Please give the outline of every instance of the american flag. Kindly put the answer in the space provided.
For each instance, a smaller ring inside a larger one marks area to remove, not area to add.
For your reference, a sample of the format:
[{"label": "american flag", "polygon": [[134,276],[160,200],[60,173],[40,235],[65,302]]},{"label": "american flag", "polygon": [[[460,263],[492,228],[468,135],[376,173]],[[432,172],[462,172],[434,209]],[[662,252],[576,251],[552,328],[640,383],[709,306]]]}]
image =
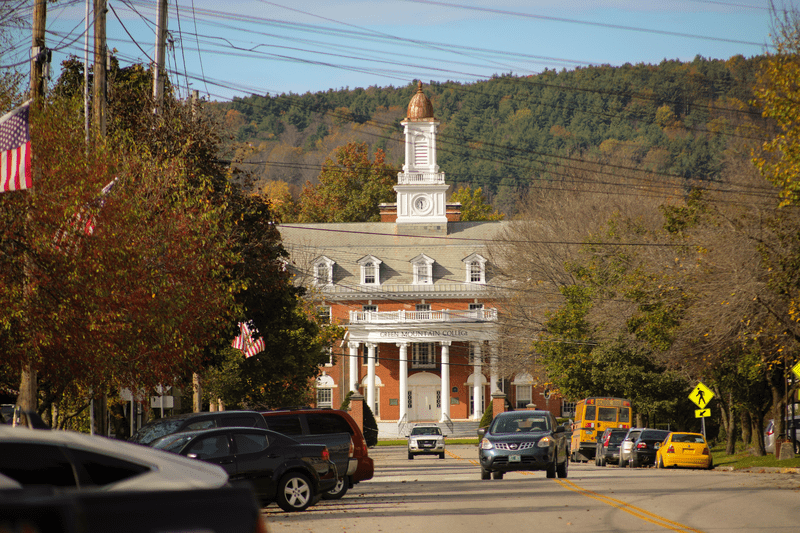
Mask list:
[{"label": "american flag", "polygon": [[54,245],[56,249],[66,252],[74,251],[77,241],[73,236],[83,234],[88,236],[94,233],[97,215],[100,209],[104,206],[107,196],[117,182],[118,178],[115,179],[102,188],[100,194],[92,201],[85,204],[73,216],[69,224],[58,229],[54,236]]},{"label": "american flag", "polygon": [[28,189],[32,186],[31,151],[29,128],[29,118],[30,100],[23,105],[0,118],[0,192]]},{"label": "american flag", "polygon": [[240,333],[232,342],[232,347],[243,352],[246,358],[251,357],[263,351],[265,347],[264,339],[261,337],[254,341],[252,336],[253,332],[257,333],[257,330],[253,329],[246,323],[243,322],[239,323]]}]

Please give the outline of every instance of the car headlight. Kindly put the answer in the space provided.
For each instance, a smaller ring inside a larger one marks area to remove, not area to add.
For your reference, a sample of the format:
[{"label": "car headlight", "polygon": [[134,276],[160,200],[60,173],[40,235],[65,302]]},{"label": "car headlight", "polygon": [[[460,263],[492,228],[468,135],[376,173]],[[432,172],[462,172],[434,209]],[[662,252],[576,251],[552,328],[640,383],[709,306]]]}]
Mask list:
[{"label": "car headlight", "polygon": [[545,436],[538,441],[537,446],[538,447],[547,447],[551,446],[554,442],[553,438],[549,436]]},{"label": "car headlight", "polygon": [[488,439],[484,438],[483,440],[482,438],[480,445],[480,449],[487,450],[492,449],[495,447],[493,445]]}]

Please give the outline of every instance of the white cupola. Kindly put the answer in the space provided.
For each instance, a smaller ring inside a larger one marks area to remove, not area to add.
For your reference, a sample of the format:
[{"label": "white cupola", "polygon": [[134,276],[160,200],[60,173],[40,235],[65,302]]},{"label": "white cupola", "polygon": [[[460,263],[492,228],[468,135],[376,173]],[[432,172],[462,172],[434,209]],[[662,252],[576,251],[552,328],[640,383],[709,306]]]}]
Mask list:
[{"label": "white cupola", "polygon": [[394,188],[397,194],[397,224],[440,224],[447,225],[447,215],[446,194],[449,188],[445,181],[444,173],[440,173],[436,158],[436,136],[439,123],[434,119],[432,104],[422,91],[422,82],[419,82],[417,91],[408,105],[407,116],[401,123],[404,127],[405,145],[405,162],[402,172],[398,173],[398,184]]}]

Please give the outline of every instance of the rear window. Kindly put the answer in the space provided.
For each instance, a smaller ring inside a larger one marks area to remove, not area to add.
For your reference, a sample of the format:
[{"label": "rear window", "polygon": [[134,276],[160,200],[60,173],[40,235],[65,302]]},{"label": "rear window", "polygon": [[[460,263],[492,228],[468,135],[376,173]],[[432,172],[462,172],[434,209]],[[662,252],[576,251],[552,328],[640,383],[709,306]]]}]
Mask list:
[{"label": "rear window", "polygon": [[25,487],[34,486],[76,487],[77,483],[72,464],[60,446],[53,445],[11,442],[0,443],[0,473],[16,481]]},{"label": "rear window", "polygon": [[81,450],[71,450],[71,453],[75,460],[76,464],[82,467],[88,476],[91,484],[98,486],[102,486],[111,484],[140,475],[149,471],[148,467],[135,463],[114,457],[111,457],[93,452]]},{"label": "rear window", "polygon": [[276,416],[264,416],[268,429],[287,435],[302,435],[302,426],[298,415],[280,415]]},{"label": "rear window", "polygon": [[654,430],[647,431],[643,431],[640,436],[640,440],[663,440],[669,433],[668,431]]},{"label": "rear window", "polygon": [[625,433],[621,432],[614,432],[610,434],[609,443],[617,444],[622,442],[625,436]]},{"label": "rear window", "polygon": [[163,420],[154,422],[143,427],[137,432],[131,440],[143,444],[147,444],[160,437],[177,432],[185,420],[183,419],[179,419],[175,420]]},{"label": "rear window", "polygon": [[307,413],[306,417],[310,432],[317,434],[346,433],[353,434],[352,429],[347,421],[343,418],[336,415],[321,413]]}]

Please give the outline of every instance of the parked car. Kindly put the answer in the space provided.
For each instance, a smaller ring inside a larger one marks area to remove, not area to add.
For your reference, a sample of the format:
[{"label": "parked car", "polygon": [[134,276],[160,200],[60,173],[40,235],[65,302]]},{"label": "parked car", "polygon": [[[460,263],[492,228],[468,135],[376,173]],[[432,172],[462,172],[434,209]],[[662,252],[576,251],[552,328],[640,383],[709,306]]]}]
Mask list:
[{"label": "parked car", "polygon": [[332,458],[339,468],[343,451],[336,444],[338,438],[335,434],[345,432],[351,436],[352,448],[347,456],[348,464],[346,471],[339,470],[342,478],[335,488],[323,495],[323,499],[335,499],[343,497],[347,490],[362,481],[372,479],[374,472],[374,464],[368,453],[366,441],[361,430],[353,418],[346,411],[331,409],[309,408],[299,408],[295,409],[284,409],[261,412],[268,428],[287,435],[300,442],[323,444],[328,445]]},{"label": "parked car", "polygon": [[260,414],[255,411],[225,411],[190,413],[171,416],[154,420],[141,427],[129,440],[138,444],[148,445],[158,438],[178,432],[223,427],[254,427],[266,429],[266,424]]},{"label": "parked car", "polygon": [[89,487],[106,491],[126,490],[131,491],[174,490],[224,487],[228,482],[228,474],[218,466],[199,462],[186,458],[126,442],[69,431],[45,431],[0,425],[0,474],[17,482],[24,488],[30,486],[79,489]]},{"label": "parked car", "polygon": [[662,443],[658,446],[656,454],[656,468],[681,467],[713,469],[713,458],[708,445],[703,435],[699,433],[672,432],[668,434]]},{"label": "parked car", "polygon": [[252,484],[257,497],[264,503],[275,501],[285,512],[303,511],[318,500],[318,496],[334,487],[338,477],[335,465],[331,460],[327,449],[324,445],[302,444],[280,433],[260,428],[241,428],[237,427],[183,432],[165,436],[151,443],[152,448],[168,451],[187,457],[219,465],[229,474],[231,481],[248,481]]},{"label": "parked car", "polygon": [[[775,444],[776,440],[775,429],[775,423],[774,419],[770,419],[765,430],[764,437],[765,451],[768,453],[775,453]],[[796,449],[800,448],[800,415],[795,417],[796,436],[795,447]],[[785,424],[786,439],[790,439],[792,427],[792,417],[787,417]]]},{"label": "parked car", "polygon": [[416,424],[412,428],[408,438],[407,447],[409,460],[413,460],[415,455],[436,455],[441,459],[445,459],[445,436],[436,424]]},{"label": "parked car", "polygon": [[650,429],[644,429],[633,443],[630,454],[630,466],[634,468],[647,465],[654,465],[657,448],[670,432],[666,430]]},{"label": "parked car", "polygon": [[501,413],[496,416],[488,428],[479,428],[478,433],[480,441],[478,453],[482,479],[502,479],[505,472],[545,470],[547,478],[566,478],[569,464],[568,445],[564,426],[557,425],[556,420],[549,411],[535,410],[533,411],[514,411]]},{"label": "parked car", "polygon": [[641,432],[644,428],[633,428],[629,429],[620,446],[620,455],[619,466],[624,467],[628,466],[634,441],[636,440]]},{"label": "parked car", "polygon": [[609,429],[605,431],[603,436],[597,445],[597,451],[595,463],[598,466],[605,466],[608,464],[619,464],[620,458],[620,448],[623,440],[628,433],[628,429]]}]

